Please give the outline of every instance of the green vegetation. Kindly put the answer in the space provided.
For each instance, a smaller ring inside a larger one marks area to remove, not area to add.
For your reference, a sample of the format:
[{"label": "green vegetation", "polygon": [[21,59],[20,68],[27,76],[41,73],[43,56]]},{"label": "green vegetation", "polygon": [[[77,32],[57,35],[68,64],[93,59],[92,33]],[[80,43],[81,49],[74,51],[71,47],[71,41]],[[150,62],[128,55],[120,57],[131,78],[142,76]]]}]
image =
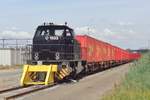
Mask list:
[{"label": "green vegetation", "polygon": [[121,84],[120,86],[115,87],[114,91],[113,91],[109,94],[105,96],[104,96],[103,100],[150,100],[150,53],[146,53],[148,54],[143,55],[142,60],[141,58],[138,62],[134,62],[134,63],[131,67],[131,68],[127,74],[125,78]]}]

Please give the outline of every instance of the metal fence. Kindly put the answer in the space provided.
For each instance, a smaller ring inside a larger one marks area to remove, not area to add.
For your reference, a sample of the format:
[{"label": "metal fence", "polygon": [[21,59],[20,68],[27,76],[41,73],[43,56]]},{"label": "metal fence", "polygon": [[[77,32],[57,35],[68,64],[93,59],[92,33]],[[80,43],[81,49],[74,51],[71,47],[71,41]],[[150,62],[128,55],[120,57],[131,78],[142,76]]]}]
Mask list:
[{"label": "metal fence", "polygon": [[27,45],[31,45],[32,43],[32,39],[0,39],[0,65],[5,66],[10,66],[21,65],[26,64],[28,57],[30,57],[29,49]]},{"label": "metal fence", "polygon": [[17,48],[24,47],[29,44],[32,44],[32,39],[0,39],[0,48]]}]

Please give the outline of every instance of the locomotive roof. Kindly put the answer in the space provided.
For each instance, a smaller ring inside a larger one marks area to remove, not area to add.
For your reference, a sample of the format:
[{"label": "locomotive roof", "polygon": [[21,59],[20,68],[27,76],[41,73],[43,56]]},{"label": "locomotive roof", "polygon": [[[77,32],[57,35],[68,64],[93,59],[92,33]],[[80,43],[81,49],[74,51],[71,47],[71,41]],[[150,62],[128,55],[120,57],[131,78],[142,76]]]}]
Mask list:
[{"label": "locomotive roof", "polygon": [[67,29],[73,30],[73,29],[65,25],[59,25],[49,24],[47,25],[41,25],[37,27],[40,28],[51,28],[49,27],[55,28],[56,27],[58,29],[64,29],[62,28]]}]

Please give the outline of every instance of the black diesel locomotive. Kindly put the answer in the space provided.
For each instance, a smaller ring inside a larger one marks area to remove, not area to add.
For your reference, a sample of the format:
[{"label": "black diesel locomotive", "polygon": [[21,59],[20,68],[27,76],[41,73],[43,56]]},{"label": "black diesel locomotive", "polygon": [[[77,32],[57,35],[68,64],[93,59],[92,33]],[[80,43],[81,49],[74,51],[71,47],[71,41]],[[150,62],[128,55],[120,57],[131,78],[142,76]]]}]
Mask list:
[{"label": "black diesel locomotive", "polygon": [[73,75],[70,77],[75,77],[75,76],[83,71],[85,64],[85,62],[80,60],[80,45],[77,41],[74,36],[74,30],[69,27],[65,24],[66,25],[54,25],[53,23],[49,23],[49,24],[44,23],[44,25],[38,26],[33,39],[32,56],[32,64],[37,64],[39,63],[44,65],[55,64],[56,64],[61,67],[64,66],[69,66],[72,73],[69,75]]}]

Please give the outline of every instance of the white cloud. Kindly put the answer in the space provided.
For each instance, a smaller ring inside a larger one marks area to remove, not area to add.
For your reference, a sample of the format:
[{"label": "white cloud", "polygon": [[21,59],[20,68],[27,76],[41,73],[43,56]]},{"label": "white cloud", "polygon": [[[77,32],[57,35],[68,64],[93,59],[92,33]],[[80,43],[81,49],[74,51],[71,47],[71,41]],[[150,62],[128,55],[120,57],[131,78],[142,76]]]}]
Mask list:
[{"label": "white cloud", "polygon": [[17,31],[19,31],[19,28],[15,26],[10,27],[10,26],[6,27],[5,26],[4,30]]},{"label": "white cloud", "polygon": [[124,34],[126,34],[126,32],[122,32],[121,30],[116,30],[108,28],[106,28],[103,30],[103,34],[100,36],[102,37],[107,41],[111,42],[115,41],[116,42],[117,41],[124,40],[129,36]]},{"label": "white cloud", "polygon": [[20,28],[15,27],[11,27],[11,30],[18,30]]},{"label": "white cloud", "polygon": [[[116,41],[120,39],[124,39],[128,38],[130,34],[130,33],[128,32],[121,32],[120,30],[116,31],[118,30],[114,30],[109,28],[104,28],[103,30],[99,30],[94,28],[90,28],[86,26],[84,27],[80,27],[79,29],[79,27],[75,29],[76,33],[79,34],[85,34],[89,35],[98,39],[101,39],[105,41],[115,40],[116,38]],[[130,32],[133,32],[133,30],[130,30]],[[127,33],[128,33],[129,33],[128,35]]]},{"label": "white cloud", "polygon": [[[146,39],[147,37],[148,39],[148,35],[145,35],[149,33],[144,33],[136,32],[138,31],[131,28],[132,27],[126,28],[127,27],[123,28],[107,28],[107,27],[103,29],[99,30],[97,29],[88,28],[91,29],[92,30],[88,31],[88,29],[87,25],[86,27],[80,27],[79,29],[79,27],[75,29],[77,34],[86,34],[98,39],[103,41],[108,42],[114,45],[119,46],[123,48],[135,48],[142,47],[143,45],[145,46],[145,44],[144,44]],[[89,34],[87,33],[89,32]],[[90,34],[91,33],[93,34]]]},{"label": "white cloud", "polygon": [[107,35],[112,35],[116,32],[114,32],[108,28],[105,28],[104,30],[104,34]]},{"label": "white cloud", "polygon": [[127,26],[134,25],[134,23],[130,22],[119,21],[121,22],[117,23],[121,26]]},{"label": "white cloud", "polygon": [[13,38],[17,39],[15,38],[19,39],[30,38],[28,39],[32,38],[32,35],[30,33],[23,31],[17,31],[11,30],[8,30],[0,32],[0,38]]},{"label": "white cloud", "polygon": [[75,32],[78,34],[84,34],[97,33],[96,29],[95,28],[91,28],[87,26],[83,26],[85,27],[79,27],[75,28]]}]

